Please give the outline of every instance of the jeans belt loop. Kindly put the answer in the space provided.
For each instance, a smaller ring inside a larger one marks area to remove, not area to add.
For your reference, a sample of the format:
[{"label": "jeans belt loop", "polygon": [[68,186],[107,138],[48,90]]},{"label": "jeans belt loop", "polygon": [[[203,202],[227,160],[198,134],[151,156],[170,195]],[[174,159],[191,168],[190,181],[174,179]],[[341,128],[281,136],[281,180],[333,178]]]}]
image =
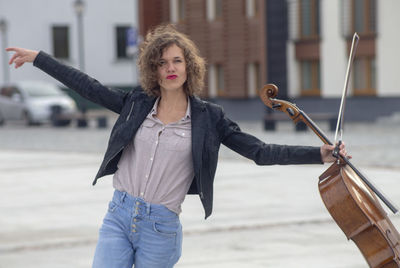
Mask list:
[{"label": "jeans belt loop", "polygon": [[125,192],[123,192],[121,198],[120,199],[121,203],[123,203],[127,193]]},{"label": "jeans belt loop", "polygon": [[147,215],[150,215],[150,212],[151,204],[146,202],[146,209]]}]

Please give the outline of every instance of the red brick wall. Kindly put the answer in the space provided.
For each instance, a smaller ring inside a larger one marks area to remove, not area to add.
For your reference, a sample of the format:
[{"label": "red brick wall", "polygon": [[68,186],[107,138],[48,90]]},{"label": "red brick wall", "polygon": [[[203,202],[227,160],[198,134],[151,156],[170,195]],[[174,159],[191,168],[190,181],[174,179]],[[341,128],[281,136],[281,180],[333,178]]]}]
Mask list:
[{"label": "red brick wall", "polygon": [[[247,18],[245,12],[246,0],[223,0],[223,14],[221,19],[209,22],[206,16],[206,0],[185,0],[185,19],[177,24],[178,29],[189,35],[198,46],[202,55],[209,64],[222,64],[225,72],[225,87],[226,97],[235,98],[243,98],[247,97],[247,64],[255,62],[259,63],[263,82],[266,81],[265,34],[265,20],[264,9],[265,1],[259,0],[259,9],[258,16],[251,18]],[[139,0],[140,12],[140,32],[142,34],[152,27],[163,22],[169,21],[169,1],[165,0]],[[207,85],[204,91],[207,96]]]},{"label": "red brick wall", "polygon": [[155,26],[169,21],[169,0],[139,0],[139,31],[140,35],[144,36],[149,30]]}]

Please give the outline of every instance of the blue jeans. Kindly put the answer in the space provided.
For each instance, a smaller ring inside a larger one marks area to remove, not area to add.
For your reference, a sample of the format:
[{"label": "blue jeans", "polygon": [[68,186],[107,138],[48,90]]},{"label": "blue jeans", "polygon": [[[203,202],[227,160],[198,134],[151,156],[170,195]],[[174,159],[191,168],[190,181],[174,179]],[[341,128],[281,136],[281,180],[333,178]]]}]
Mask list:
[{"label": "blue jeans", "polygon": [[99,237],[92,268],[131,268],[134,264],[136,268],[165,268],[172,267],[179,259],[181,255],[182,237],[182,227],[178,215],[168,209],[164,205],[151,204],[140,198],[133,197],[126,193],[116,190],[105,217],[99,232]]}]

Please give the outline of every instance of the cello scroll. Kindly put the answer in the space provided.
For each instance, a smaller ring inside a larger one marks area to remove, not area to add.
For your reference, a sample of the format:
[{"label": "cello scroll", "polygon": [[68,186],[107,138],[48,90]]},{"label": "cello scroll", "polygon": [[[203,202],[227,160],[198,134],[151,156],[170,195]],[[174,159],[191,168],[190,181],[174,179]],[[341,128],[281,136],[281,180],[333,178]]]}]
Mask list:
[{"label": "cello scroll", "polygon": [[274,98],[278,95],[278,87],[273,84],[267,84],[260,90],[259,95],[264,104],[274,110],[283,112],[289,116],[292,121],[296,124],[302,122],[306,124],[323,142],[323,143],[332,145],[332,144],[327,137],[323,132],[308,116],[308,115],[301,110],[294,104],[290,102],[283,100],[278,99]]},{"label": "cello scroll", "polygon": [[287,101],[281,100],[275,98],[278,94],[278,88],[276,85],[272,84],[267,84],[261,89],[260,93],[260,97],[266,106],[270,107],[271,109],[280,111],[286,113],[296,124],[300,121],[302,121],[300,117],[301,115],[300,111],[295,104],[293,104]]}]

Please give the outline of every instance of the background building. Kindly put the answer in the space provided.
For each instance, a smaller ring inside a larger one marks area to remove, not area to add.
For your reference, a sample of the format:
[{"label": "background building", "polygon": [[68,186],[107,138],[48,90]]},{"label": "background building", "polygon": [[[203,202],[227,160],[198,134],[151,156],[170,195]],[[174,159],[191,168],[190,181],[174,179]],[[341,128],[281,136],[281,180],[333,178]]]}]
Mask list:
[{"label": "background building", "polygon": [[204,97],[210,98],[224,106],[233,119],[254,119],[259,120],[264,115],[264,107],[258,98],[257,91],[266,81],[265,21],[265,1],[252,0],[248,1],[196,0],[172,0],[168,1],[158,0],[139,0],[139,16],[140,32],[143,36],[149,29],[161,23],[175,23],[178,29],[189,35],[199,47],[202,55],[207,60],[207,69],[206,86],[203,93]]},{"label": "background building", "polygon": [[264,28],[264,1],[250,1],[192,0],[188,1],[178,0],[165,1],[161,0],[153,0],[149,1],[141,0],[139,5],[140,9],[140,31],[143,35],[152,27],[159,24],[168,22],[175,23],[180,30],[188,34],[199,47],[202,54],[207,60],[208,66],[208,82],[205,91],[205,95],[211,98],[219,97],[228,98],[249,98],[257,96],[257,90],[264,82],[261,74],[266,72]]},{"label": "background building", "polygon": [[[346,109],[350,119],[367,120],[386,115],[400,110],[400,100],[399,75],[396,74],[400,57],[400,53],[394,46],[400,42],[400,37],[392,32],[400,25],[400,19],[396,12],[400,6],[400,2],[393,0],[384,1],[370,0],[287,0],[289,35],[287,46],[288,64],[288,91],[291,96],[295,97],[298,104],[305,105],[310,111],[334,111],[337,107],[337,98],[341,93],[343,86],[351,41],[354,31],[359,34],[360,40],[355,58],[349,85],[348,100]],[[315,97],[320,101],[315,103]]]},{"label": "background building", "polygon": [[281,98],[295,98],[299,107],[309,113],[337,113],[342,92],[352,34],[357,31],[361,38],[351,76],[346,111],[346,120],[372,120],[380,116],[390,115],[400,109],[399,75],[395,75],[400,56],[396,46],[400,39],[393,31],[400,25],[400,17],[395,13],[400,4],[397,0],[381,1],[369,0],[233,0],[139,0],[140,33],[144,34],[147,30],[160,23],[171,22],[195,40],[208,63],[208,76],[205,96],[223,104],[225,108],[237,118],[250,119],[262,110],[264,105],[255,99],[257,90],[266,82],[278,84]]},{"label": "background building", "polygon": [[[223,105],[233,119],[260,120],[266,109],[257,96],[257,91],[265,82],[278,84],[281,98],[295,99],[299,107],[309,113],[337,113],[347,65],[348,50],[352,35],[356,30],[361,38],[357,52],[349,87],[349,96],[346,109],[346,120],[372,120],[380,116],[386,116],[400,110],[400,77],[397,73],[397,65],[400,60],[400,53],[397,48],[400,38],[395,31],[400,25],[400,18],[397,14],[400,4],[397,0],[228,0],[120,0],[116,3],[104,0],[85,0],[81,28],[74,4],[77,0],[54,1],[0,0],[0,39],[2,48],[9,45],[41,49],[74,66],[83,70],[107,85],[125,88],[129,88],[138,83],[137,70],[126,46],[130,35],[127,29],[137,26],[142,36],[151,28],[161,23],[173,23],[195,41],[207,62],[206,86],[203,96]],[[8,68],[6,64],[8,55],[1,51],[0,56],[0,82],[36,79],[54,81],[34,68],[23,68],[17,71]]]},{"label": "background building", "polygon": [[[2,50],[0,54],[1,67],[0,76],[0,83],[22,80],[35,80],[56,81],[35,68],[23,68],[16,70],[9,68],[4,64],[11,55],[3,52],[3,46],[16,46],[29,48],[37,50],[43,50],[70,65],[83,70],[106,85],[127,88],[137,83],[137,71],[132,57],[127,53],[126,46],[128,35],[127,29],[137,26],[137,2],[132,0],[118,0],[118,3],[106,0],[83,0],[82,25],[79,24],[76,4],[77,0],[65,0],[61,1],[47,0],[37,0],[33,1],[23,0],[0,0],[0,20],[6,23],[6,29],[0,33],[2,42],[0,46]],[[83,40],[79,39],[79,29],[82,31]]]}]

